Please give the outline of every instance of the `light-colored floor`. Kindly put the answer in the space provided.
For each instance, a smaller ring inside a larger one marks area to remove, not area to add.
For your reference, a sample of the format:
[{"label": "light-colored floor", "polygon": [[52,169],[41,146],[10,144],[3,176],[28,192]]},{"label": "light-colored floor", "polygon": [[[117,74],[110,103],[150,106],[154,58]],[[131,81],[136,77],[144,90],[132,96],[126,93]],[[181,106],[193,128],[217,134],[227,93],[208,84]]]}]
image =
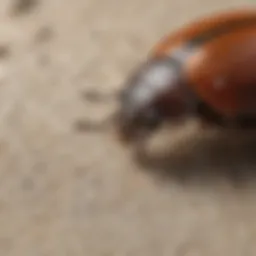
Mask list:
[{"label": "light-colored floor", "polygon": [[[254,1],[234,0],[227,1],[217,0],[133,0],[129,1],[111,0],[32,0],[20,5],[21,0],[0,0],[0,7],[0,204],[0,255],[39,256],[53,255],[124,256],[256,256],[256,202],[255,179],[256,163],[245,154],[232,154],[230,159],[224,155],[231,152],[215,143],[216,149],[188,149],[192,142],[182,142],[186,152],[174,151],[173,161],[163,166],[160,158],[147,168],[139,165],[133,160],[130,153],[119,144],[113,133],[105,131],[93,134],[86,132],[82,133],[77,131],[74,124],[79,120],[89,118],[93,120],[101,119],[113,111],[114,102],[99,102],[95,104],[84,99],[84,92],[96,89],[104,93],[112,93],[117,90],[130,69],[143,59],[154,44],[160,37],[182,24],[200,15],[245,4],[253,5]],[[240,179],[250,178],[241,185]],[[233,171],[240,177],[233,177]]]}]

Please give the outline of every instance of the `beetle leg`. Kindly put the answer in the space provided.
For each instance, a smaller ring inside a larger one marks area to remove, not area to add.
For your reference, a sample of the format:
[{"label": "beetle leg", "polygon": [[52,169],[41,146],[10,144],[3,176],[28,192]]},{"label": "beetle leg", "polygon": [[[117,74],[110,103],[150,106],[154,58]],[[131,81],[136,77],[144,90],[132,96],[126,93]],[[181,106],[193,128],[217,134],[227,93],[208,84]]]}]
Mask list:
[{"label": "beetle leg", "polygon": [[197,113],[200,119],[203,126],[204,127],[208,127],[213,125],[216,126],[223,126],[225,122],[225,121],[222,116],[214,111],[205,103],[201,101],[199,101],[197,105]]}]

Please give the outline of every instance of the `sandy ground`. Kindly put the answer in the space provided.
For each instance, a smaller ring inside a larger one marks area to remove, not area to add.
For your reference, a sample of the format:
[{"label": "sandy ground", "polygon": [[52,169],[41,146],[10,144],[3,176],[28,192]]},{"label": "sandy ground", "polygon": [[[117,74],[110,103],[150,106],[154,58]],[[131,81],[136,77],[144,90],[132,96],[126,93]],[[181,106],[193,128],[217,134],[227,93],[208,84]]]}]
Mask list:
[{"label": "sandy ground", "polygon": [[207,139],[198,141],[194,135],[188,136],[179,142],[178,136],[173,136],[169,146],[171,154],[146,161],[136,162],[128,150],[118,143],[114,133],[109,130],[94,133],[77,131],[76,123],[82,120],[101,120],[114,110],[115,102],[94,102],[85,95],[94,90],[110,95],[120,88],[121,83],[129,71],[143,59],[156,41],[171,30],[200,15],[245,4],[253,4],[253,0],[232,0],[228,1],[214,0],[133,0],[129,1],[111,0],[0,0],[0,155],[0,228],[0,255],[44,256],[48,255],[133,256],[223,256],[256,256],[256,202],[255,181],[256,161],[248,145],[239,152],[232,147],[223,145],[215,139],[207,147]]}]

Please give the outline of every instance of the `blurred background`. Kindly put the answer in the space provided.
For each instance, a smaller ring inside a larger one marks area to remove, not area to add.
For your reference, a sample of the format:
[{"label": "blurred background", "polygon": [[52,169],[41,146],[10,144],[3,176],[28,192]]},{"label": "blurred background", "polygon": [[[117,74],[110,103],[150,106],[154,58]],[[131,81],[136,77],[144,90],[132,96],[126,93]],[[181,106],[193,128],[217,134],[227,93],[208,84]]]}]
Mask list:
[{"label": "blurred background", "polygon": [[241,152],[227,147],[221,142],[225,139],[201,142],[202,136],[188,135],[191,129],[187,127],[181,135],[170,136],[170,155],[150,161],[136,162],[126,148],[120,145],[114,133],[107,131],[89,132],[83,129],[83,120],[100,121],[115,110],[115,101],[103,101],[97,94],[111,95],[119,89],[130,70],[146,57],[154,44],[166,34],[195,18],[222,10],[250,6],[255,9],[254,0],[178,0],[133,0],[129,1],[107,0],[0,0],[0,7],[0,219],[0,254],[15,256],[45,255],[131,256],[192,256],[241,255],[252,256],[256,254],[256,212],[255,171],[256,161],[251,149],[240,147]]}]

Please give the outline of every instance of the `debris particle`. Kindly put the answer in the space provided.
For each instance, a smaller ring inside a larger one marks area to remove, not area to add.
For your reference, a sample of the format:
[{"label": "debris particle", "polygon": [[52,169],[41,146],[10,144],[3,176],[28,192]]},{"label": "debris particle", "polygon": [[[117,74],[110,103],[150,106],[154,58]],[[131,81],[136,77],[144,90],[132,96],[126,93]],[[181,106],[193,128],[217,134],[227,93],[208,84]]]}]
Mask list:
[{"label": "debris particle", "polygon": [[104,94],[97,91],[87,90],[89,91],[82,92],[82,98],[86,101],[93,103],[104,102],[108,102],[114,100],[117,96],[118,95],[114,93],[108,94]]},{"label": "debris particle", "polygon": [[37,33],[35,35],[35,43],[45,43],[49,41],[50,41],[53,36],[53,30],[49,27],[43,27],[39,29],[38,29]]},{"label": "debris particle", "polygon": [[50,56],[47,54],[44,53],[38,56],[38,64],[42,67],[47,67],[50,63]]},{"label": "debris particle", "polygon": [[6,45],[0,45],[0,59],[7,59],[8,58],[10,54],[10,50],[8,46]]},{"label": "debris particle", "polygon": [[28,178],[27,178],[23,180],[22,185],[23,189],[26,190],[32,190],[34,187],[34,183],[32,179]]},{"label": "debris particle", "polygon": [[14,0],[14,3],[11,11],[14,16],[15,14],[15,16],[29,13],[38,3],[38,0]]},{"label": "debris particle", "polygon": [[75,122],[74,126],[76,131],[81,132],[87,131],[91,131],[94,130],[95,127],[94,126],[91,122],[86,121],[82,120],[79,120]]},{"label": "debris particle", "polygon": [[79,132],[99,132],[105,130],[107,126],[107,123],[103,121],[104,122],[97,122],[86,120],[79,120],[75,122],[74,125],[75,130]]},{"label": "debris particle", "polygon": [[91,102],[99,102],[103,100],[104,98],[104,96],[98,92],[96,91],[86,91],[82,93],[82,96],[84,100]]}]

